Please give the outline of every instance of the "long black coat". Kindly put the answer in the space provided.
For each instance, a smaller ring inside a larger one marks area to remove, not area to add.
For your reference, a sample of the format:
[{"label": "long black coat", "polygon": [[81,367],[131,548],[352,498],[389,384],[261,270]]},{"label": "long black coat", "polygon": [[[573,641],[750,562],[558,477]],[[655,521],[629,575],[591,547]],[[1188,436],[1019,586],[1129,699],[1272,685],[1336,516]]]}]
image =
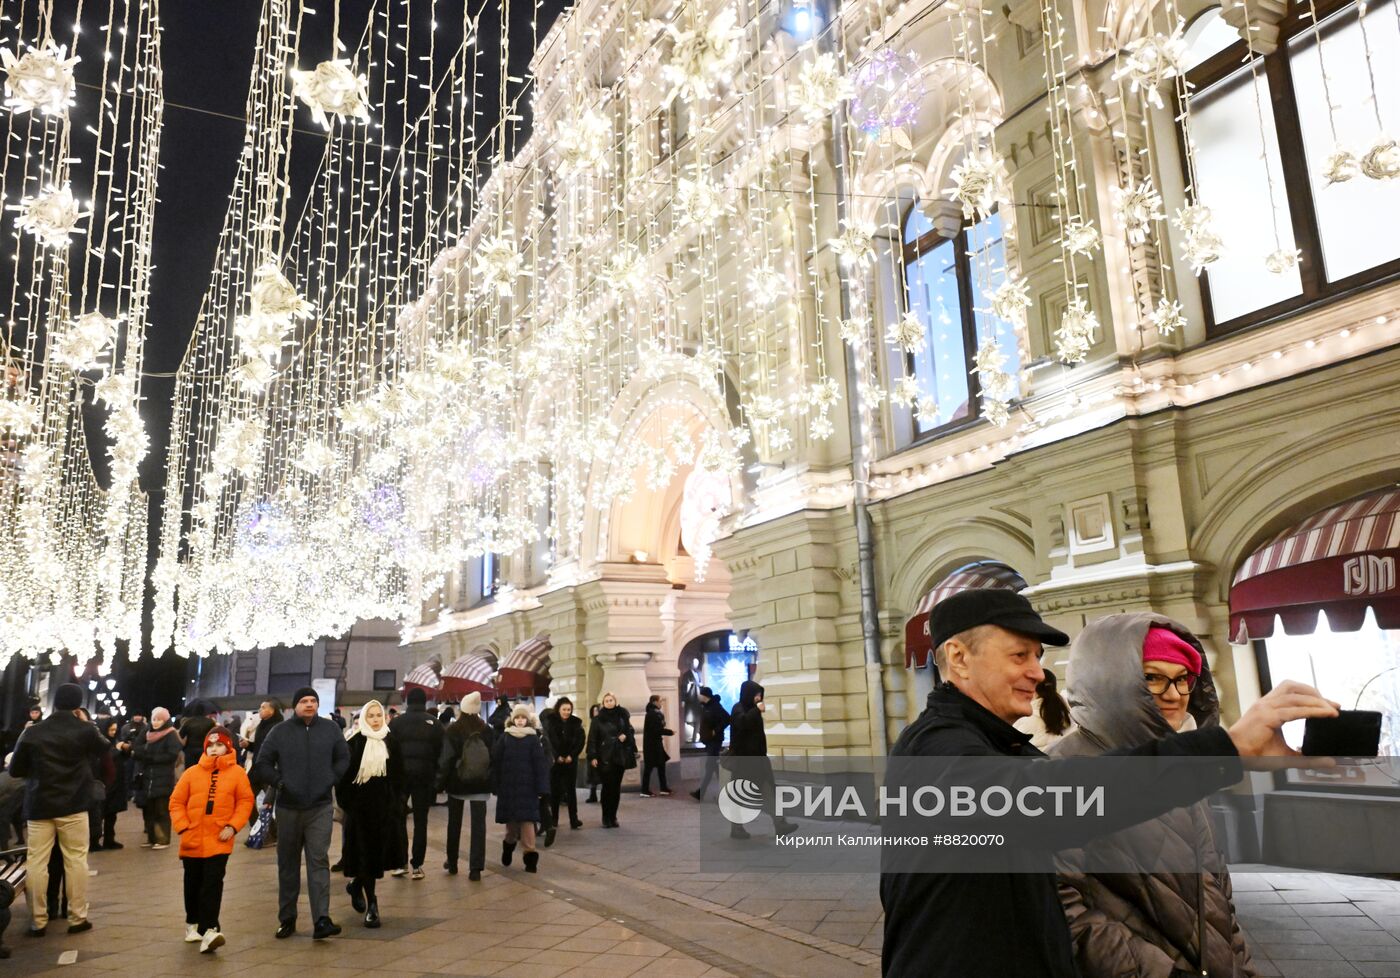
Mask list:
[{"label": "long black coat", "polygon": [[[1078,978],[1069,933],[1054,874],[1050,838],[1066,848],[1191,802],[1240,778],[1242,771],[1231,739],[1219,728],[1176,735],[1113,754],[1164,758],[1216,757],[1215,784],[1207,784],[1202,769],[1178,786],[1154,764],[1121,769],[1105,805],[1107,817],[1100,819],[1044,819],[1041,830],[1048,843],[1042,857],[1028,852],[1035,862],[1021,862],[1022,872],[938,873],[882,872],[880,890],[885,919],[882,955],[884,976],[932,978],[966,978],[970,975],[1014,976],[1018,978]],[[1025,787],[1075,783],[1091,776],[1093,759],[1047,760],[1024,734],[946,682],[930,693],[924,713],[901,734],[890,756],[1003,757],[1010,759],[987,774],[1016,798]]]},{"label": "long black coat", "polygon": [[128,787],[126,755],[116,749],[117,739],[109,739],[114,781],[107,788],[103,808],[104,815],[114,815],[124,811],[128,804]]},{"label": "long black coat", "polygon": [[670,754],[664,749],[663,737],[673,735],[673,731],[665,726],[665,717],[660,707],[649,703],[646,709],[643,734],[643,758],[646,765],[662,766],[670,759]]},{"label": "long black coat", "polygon": [[[601,709],[589,728],[587,742],[587,756],[590,763],[596,760],[600,766],[619,766],[626,767],[629,756],[634,760],[636,752],[635,732],[630,722],[630,715],[624,707],[617,706],[610,709]],[[626,738],[623,742],[617,739],[620,734]]]},{"label": "long black coat", "polygon": [[16,747],[9,771],[14,777],[28,779],[24,808],[27,818],[37,820],[58,818],[86,811],[91,807],[93,795],[93,765],[107,748],[107,741],[91,722],[83,721],[70,711],[57,711],[24,731]]},{"label": "long black coat", "polygon": [[385,871],[405,866],[408,861],[407,839],[404,812],[405,771],[401,747],[392,731],[384,739],[389,755],[385,775],[372,778],[361,784],[354,783],[364,752],[366,739],[357,733],[347,742],[350,764],[336,788],[336,798],[345,815],[342,851],[342,863],[345,876],[351,878],[381,878]]},{"label": "long black coat", "polygon": [[541,715],[541,724],[556,759],[566,757],[571,758],[571,763],[577,763],[584,751],[586,740],[583,724],[577,715],[573,714],[566,720],[561,719],[556,710],[546,710]]},{"label": "long black coat", "polygon": [[763,721],[763,711],[758,708],[756,700],[764,695],[764,687],[750,679],[741,685],[740,698],[734,707],[731,715],[730,734],[730,750],[734,756],[767,757],[766,735]]},{"label": "long black coat", "polygon": [[493,793],[497,795],[496,818],[497,823],[539,821],[541,813],[540,796],[549,793],[549,763],[536,729],[527,727],[525,736],[512,735],[509,731],[497,737],[492,748],[492,767]]},{"label": "long black coat", "polygon": [[407,707],[405,713],[393,719],[389,726],[401,748],[406,776],[416,783],[430,783],[435,779],[442,741],[444,727],[434,715],[428,713],[423,706],[411,703]]},{"label": "long black coat", "polygon": [[133,751],[143,783],[144,795],[150,800],[169,796],[174,788],[176,780],[174,770],[175,763],[182,753],[182,747],[178,733],[174,731],[154,741],[149,740],[153,731],[148,729],[133,746]]},{"label": "long black coat", "polygon": [[700,739],[710,753],[718,753],[723,744],[724,732],[730,725],[730,718],[717,697],[711,697],[707,703],[702,704],[700,722]]}]

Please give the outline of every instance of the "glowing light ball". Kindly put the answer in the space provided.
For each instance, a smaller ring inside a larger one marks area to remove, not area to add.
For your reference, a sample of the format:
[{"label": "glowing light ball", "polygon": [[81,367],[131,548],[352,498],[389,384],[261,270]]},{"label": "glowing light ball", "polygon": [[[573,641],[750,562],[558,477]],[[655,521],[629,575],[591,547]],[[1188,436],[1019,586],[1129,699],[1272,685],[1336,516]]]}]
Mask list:
[{"label": "glowing light ball", "polygon": [[919,105],[925,94],[925,84],[919,73],[918,61],[913,54],[900,52],[890,47],[882,47],[856,73],[854,79],[855,97],[852,103],[852,117],[859,129],[871,136],[879,136],[889,130],[911,126],[916,118]]},{"label": "glowing light ball", "polygon": [[385,535],[395,532],[401,527],[405,511],[405,506],[401,492],[397,487],[389,483],[380,483],[372,488],[367,495],[360,512],[361,521],[375,534]]}]

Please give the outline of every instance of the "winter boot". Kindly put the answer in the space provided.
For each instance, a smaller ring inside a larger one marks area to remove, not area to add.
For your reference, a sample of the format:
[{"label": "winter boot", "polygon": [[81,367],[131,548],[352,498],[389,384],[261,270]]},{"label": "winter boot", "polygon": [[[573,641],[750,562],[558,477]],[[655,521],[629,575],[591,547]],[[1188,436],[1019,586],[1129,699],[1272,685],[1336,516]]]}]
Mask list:
[{"label": "winter boot", "polygon": [[377,902],[377,898],[372,897],[368,901],[367,907],[364,918],[364,927],[372,929],[377,928],[381,926]]},{"label": "winter boot", "polygon": [[516,843],[503,841],[501,861],[503,866],[510,866],[513,859],[513,854],[516,847]]},{"label": "winter boot", "polygon": [[536,850],[524,853],[523,860],[526,872],[536,874],[539,860],[539,854]]}]

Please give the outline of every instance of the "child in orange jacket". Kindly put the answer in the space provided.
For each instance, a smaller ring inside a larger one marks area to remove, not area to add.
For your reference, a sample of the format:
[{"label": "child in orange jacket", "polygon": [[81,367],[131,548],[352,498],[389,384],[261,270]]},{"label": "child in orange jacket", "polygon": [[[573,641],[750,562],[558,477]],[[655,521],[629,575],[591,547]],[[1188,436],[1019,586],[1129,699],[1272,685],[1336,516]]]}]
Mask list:
[{"label": "child in orange jacket", "polygon": [[247,773],[237,764],[232,733],[218,725],[206,735],[204,752],[195,766],[186,769],[168,800],[172,826],[180,835],[179,854],[184,867],[184,893],[186,913],[186,943],[201,942],[200,952],[209,953],[226,943],[218,924],[225,870],[236,833],[246,824],[254,807],[254,795]]}]

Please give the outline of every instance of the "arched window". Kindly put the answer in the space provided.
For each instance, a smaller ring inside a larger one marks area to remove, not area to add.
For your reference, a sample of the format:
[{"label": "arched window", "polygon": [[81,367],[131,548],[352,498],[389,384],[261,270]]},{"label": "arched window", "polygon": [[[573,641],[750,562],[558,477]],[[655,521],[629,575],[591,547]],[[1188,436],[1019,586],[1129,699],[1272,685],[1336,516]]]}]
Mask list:
[{"label": "arched window", "polygon": [[902,263],[906,309],[918,316],[925,329],[924,350],[906,356],[905,370],[918,380],[921,394],[936,406],[936,412],[916,411],[916,434],[922,435],[977,417],[979,391],[976,376],[970,372],[980,341],[995,334],[1008,361],[1002,368],[1015,376],[1019,366],[1017,341],[1010,323],[996,320],[989,312],[991,292],[1006,279],[1002,219],[996,212],[975,224],[964,224],[953,237],[945,237],[916,201],[905,214],[902,232]]},{"label": "arched window", "polygon": [[[1191,120],[1200,201],[1212,210],[1216,231],[1224,243],[1222,257],[1202,275],[1203,293],[1213,330],[1224,333],[1400,274],[1400,222],[1380,215],[1400,214],[1400,181],[1371,179],[1358,173],[1343,182],[1328,182],[1327,159],[1341,147],[1362,156],[1384,132],[1400,132],[1400,22],[1395,15],[1396,0],[1383,0],[1369,5],[1363,34],[1356,2],[1317,2],[1318,22],[1315,32],[1307,5],[1295,4],[1282,23],[1277,50],[1252,57],[1237,31],[1225,22],[1218,7],[1207,10],[1187,30]],[[1279,274],[1268,271],[1264,258],[1279,248],[1301,252],[1301,264]]]}]

